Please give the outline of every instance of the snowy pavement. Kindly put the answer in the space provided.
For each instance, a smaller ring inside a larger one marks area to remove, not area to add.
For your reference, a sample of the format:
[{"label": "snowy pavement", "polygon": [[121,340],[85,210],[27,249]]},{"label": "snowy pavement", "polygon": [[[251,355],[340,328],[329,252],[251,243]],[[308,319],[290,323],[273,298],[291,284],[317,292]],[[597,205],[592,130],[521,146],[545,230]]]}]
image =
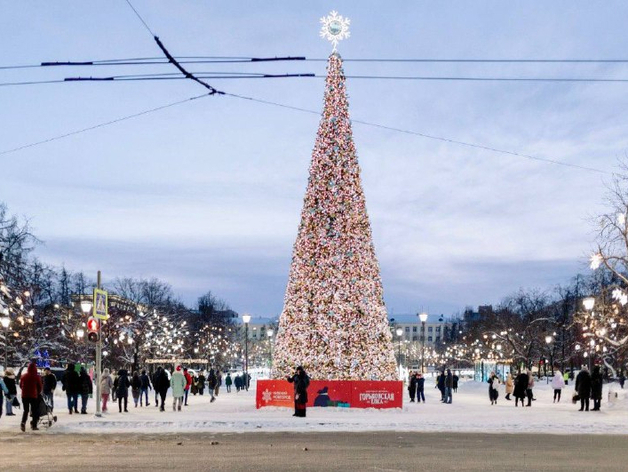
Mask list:
[{"label": "snowy pavement", "polygon": [[[208,396],[190,396],[189,405],[181,412],[172,412],[172,399],[168,396],[166,412],[159,412],[154,405],[135,408],[130,398],[129,413],[118,413],[117,404],[111,404],[111,412],[100,418],[90,415],[68,415],[63,392],[57,392],[55,404],[58,421],[48,432],[53,433],[145,433],[149,434],[193,432],[251,432],[255,431],[278,432],[288,431],[309,432],[341,431],[356,432],[381,431],[517,433],[582,434],[628,434],[628,391],[619,389],[617,384],[605,385],[601,412],[578,412],[579,407],[571,402],[573,385],[564,388],[562,402],[553,405],[551,386],[538,382],[535,391],[536,400],[530,408],[514,407],[514,401],[505,401],[502,387],[498,404],[492,406],[488,398],[488,383],[462,382],[450,405],[441,404],[439,393],[430,382],[426,384],[426,404],[410,403],[406,395],[403,408],[389,410],[334,408],[309,408],[305,419],[292,417],[292,409],[272,407],[256,410],[254,384],[249,392],[227,393],[223,388],[213,404]],[[3,416],[0,420],[0,432],[18,431],[22,410],[16,409],[17,416],[9,417]],[[87,410],[94,412],[94,400],[90,399]],[[609,389],[613,398],[609,402]]]}]

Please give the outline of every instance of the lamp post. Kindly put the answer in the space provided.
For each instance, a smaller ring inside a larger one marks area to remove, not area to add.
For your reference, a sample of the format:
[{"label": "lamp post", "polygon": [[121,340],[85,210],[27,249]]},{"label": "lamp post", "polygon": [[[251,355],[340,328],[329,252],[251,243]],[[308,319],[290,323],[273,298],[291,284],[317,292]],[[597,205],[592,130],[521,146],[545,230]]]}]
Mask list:
[{"label": "lamp post", "polygon": [[266,333],[269,339],[269,348],[270,366],[270,370],[269,377],[272,378],[272,366],[273,362],[272,353],[272,338],[274,334],[274,330],[272,329],[267,329]]},{"label": "lamp post", "polygon": [[425,324],[427,320],[428,316],[428,314],[424,312],[423,312],[418,315],[422,325],[421,328],[421,346],[422,344],[421,353],[421,372],[423,375],[424,371],[424,363],[425,341]]},{"label": "lamp post", "polygon": [[401,328],[396,328],[396,333],[398,337],[398,353],[399,373],[399,377],[401,380],[402,376],[402,372],[401,355],[401,337],[403,333],[403,329]]},{"label": "lamp post", "polygon": [[[592,312],[593,309],[595,305],[595,299],[592,297],[588,297],[583,299],[583,305],[586,310]],[[589,372],[590,370],[591,372],[591,355],[589,350],[588,361]],[[595,342],[592,339],[593,343]]]},{"label": "lamp post", "polygon": [[[551,344],[554,338],[550,335],[546,335],[545,337],[545,341],[547,345],[550,352],[550,363],[552,371],[552,377],[553,375],[553,357],[551,348]],[[545,368],[546,381],[547,385],[549,382],[549,378],[547,375],[547,365]]]},{"label": "lamp post", "polygon": [[249,386],[248,365],[248,326],[251,319],[251,315],[246,314],[242,316],[242,318],[245,325],[245,364],[244,375],[245,387],[247,391]]},{"label": "lamp post", "polygon": [[4,364],[4,368],[6,372],[8,360],[8,330],[10,323],[10,319],[7,315],[0,320],[1,323],[3,328],[5,328],[5,337],[4,342],[5,340]]}]

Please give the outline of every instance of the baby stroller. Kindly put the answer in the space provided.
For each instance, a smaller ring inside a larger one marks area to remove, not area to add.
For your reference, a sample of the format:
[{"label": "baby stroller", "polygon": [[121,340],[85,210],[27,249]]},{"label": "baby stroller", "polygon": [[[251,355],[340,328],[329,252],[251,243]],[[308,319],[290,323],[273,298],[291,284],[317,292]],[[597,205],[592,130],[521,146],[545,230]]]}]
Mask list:
[{"label": "baby stroller", "polygon": [[[53,415],[53,411],[51,406],[47,399],[40,395],[38,397],[37,409],[38,407],[39,416],[38,425],[47,428],[51,427],[57,420],[57,416]],[[32,418],[32,412],[31,415]]]}]

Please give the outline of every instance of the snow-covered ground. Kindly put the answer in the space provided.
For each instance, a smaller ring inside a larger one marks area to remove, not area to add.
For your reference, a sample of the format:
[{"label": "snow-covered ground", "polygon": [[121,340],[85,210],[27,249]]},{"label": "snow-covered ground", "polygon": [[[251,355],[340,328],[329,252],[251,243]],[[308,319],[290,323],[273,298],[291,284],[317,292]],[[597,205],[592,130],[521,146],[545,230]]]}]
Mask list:
[{"label": "snow-covered ground", "polygon": [[[515,408],[514,401],[505,401],[502,387],[498,404],[493,406],[488,399],[488,385],[470,381],[462,382],[450,405],[440,403],[439,392],[429,382],[426,386],[426,404],[409,403],[406,396],[402,409],[387,410],[334,408],[309,408],[305,419],[292,417],[292,409],[271,407],[256,410],[254,384],[249,392],[227,393],[223,387],[215,403],[209,403],[209,396],[190,396],[189,405],[181,412],[172,412],[172,397],[167,398],[167,411],[159,412],[151,395],[151,407],[135,408],[130,398],[129,413],[118,413],[117,405],[111,404],[111,412],[100,418],[89,415],[68,415],[63,392],[57,392],[55,404],[58,421],[48,432],[53,433],[144,433],[281,431],[350,431],[354,432],[379,431],[466,432],[508,433],[597,434],[628,434],[628,390],[620,390],[618,384],[605,385],[602,410],[598,412],[578,412],[579,405],[571,403],[572,385],[565,388],[561,402],[553,405],[551,387],[542,382],[535,386],[535,400],[530,408]],[[3,415],[0,421],[0,432],[18,431],[22,410],[16,409],[17,416],[7,417]],[[94,412],[94,400],[90,399],[87,411]]]}]

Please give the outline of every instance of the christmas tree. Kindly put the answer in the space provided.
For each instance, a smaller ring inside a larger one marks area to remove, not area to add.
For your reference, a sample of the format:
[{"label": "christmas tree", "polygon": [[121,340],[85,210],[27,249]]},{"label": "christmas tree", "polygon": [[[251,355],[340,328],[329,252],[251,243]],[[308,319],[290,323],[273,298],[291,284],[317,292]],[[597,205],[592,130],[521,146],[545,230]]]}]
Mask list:
[{"label": "christmas tree", "polygon": [[302,365],[312,378],[335,380],[393,380],[397,377],[394,354],[384,301],[379,266],[376,258],[349,116],[344,74],[340,55],[335,52],[329,57],[323,112],[312,157],[309,177],[298,234],[294,247],[290,273],[274,351],[273,374],[280,378],[292,373],[297,365]]}]

